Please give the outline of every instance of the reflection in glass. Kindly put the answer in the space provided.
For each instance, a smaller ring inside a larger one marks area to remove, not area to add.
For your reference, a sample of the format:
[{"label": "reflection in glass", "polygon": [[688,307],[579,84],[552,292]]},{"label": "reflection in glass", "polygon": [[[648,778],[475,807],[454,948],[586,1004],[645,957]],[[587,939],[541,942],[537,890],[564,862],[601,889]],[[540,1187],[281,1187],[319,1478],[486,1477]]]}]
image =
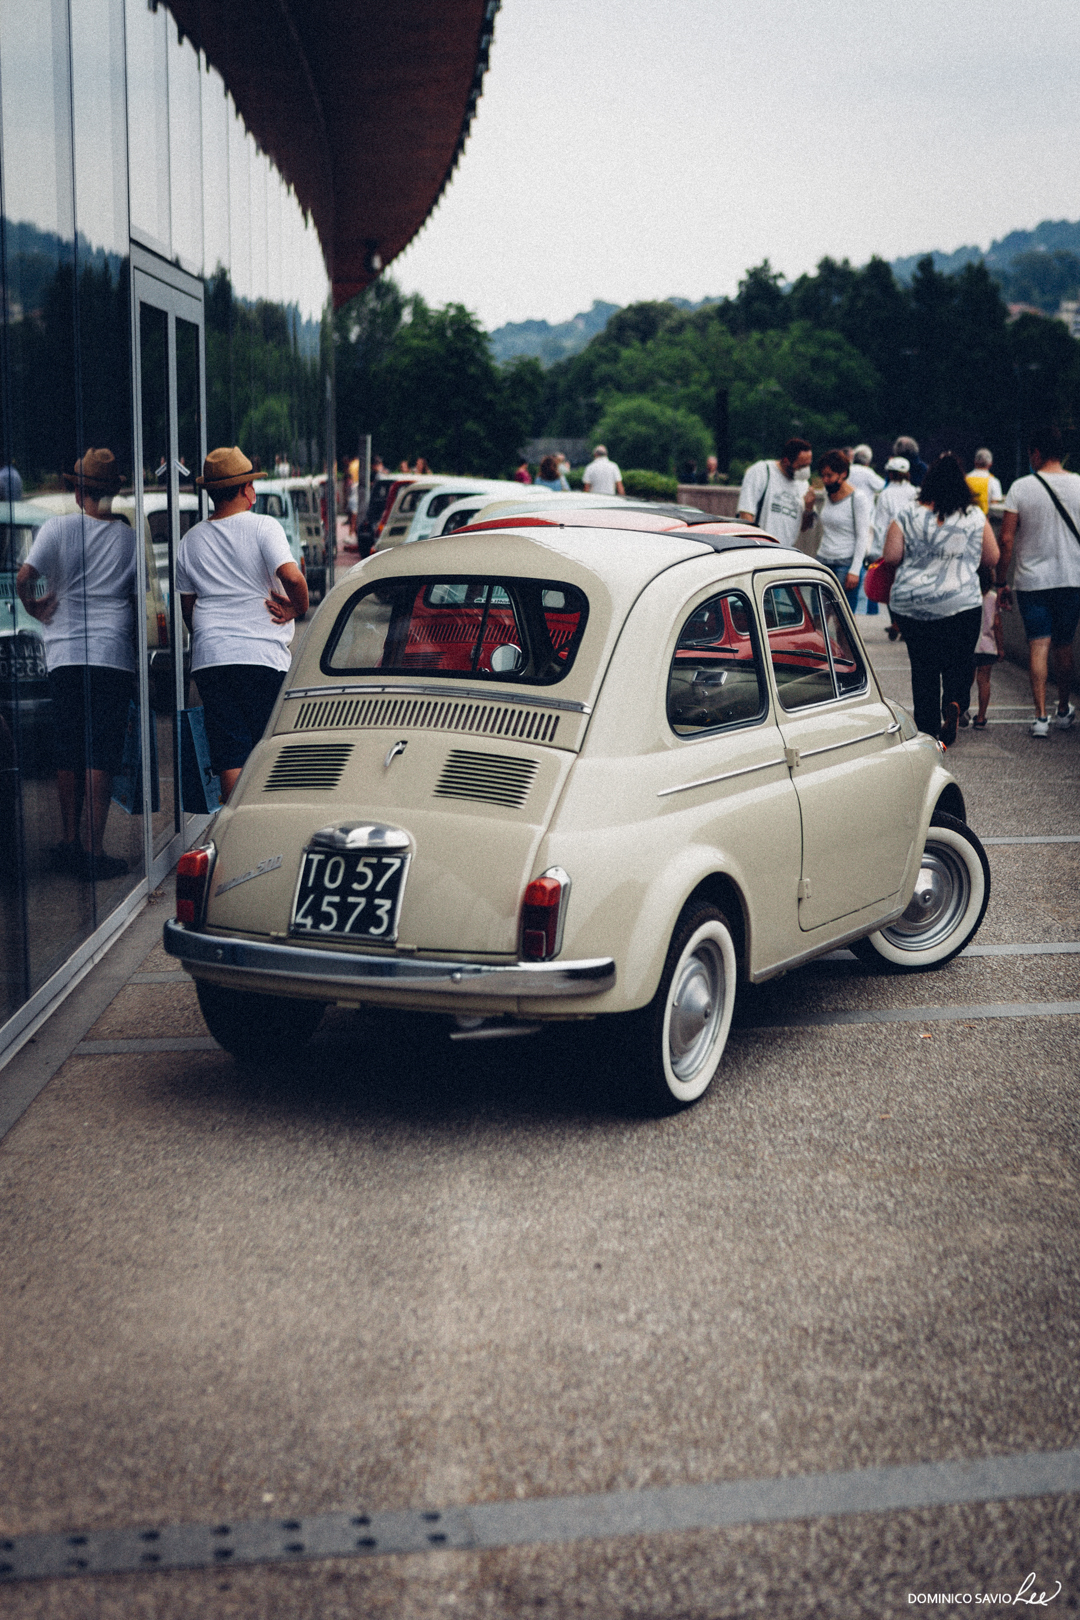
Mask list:
[{"label": "reflection in glass", "polygon": [[[165,311],[140,300],[139,309],[140,356],[139,391],[142,436],[144,543],[149,542],[154,560],[153,570],[163,611],[151,592],[146,606],[151,700],[156,737],[156,755],[159,778],[158,809],[153,814],[153,854],[157,856],[176,832],[179,814],[175,754],[175,651],[177,643],[175,601],[175,533],[169,465],[170,443],[168,360],[168,319]],[[195,498],[185,497],[193,508]]]},{"label": "reflection in glass", "polygon": [[229,214],[229,150],[228,137],[229,103],[223,82],[216,70],[210,69],[202,74],[201,112],[203,191],[204,271],[210,277],[220,268],[229,269],[231,260]]},{"label": "reflection in glass", "polygon": [[[116,260],[127,258],[129,241],[126,174],[127,154],[123,0],[81,0],[71,8],[72,56],[76,65],[72,85],[75,161],[75,206],[81,262],[91,251],[99,257],[108,256],[114,272]],[[112,443],[111,439],[90,436],[91,444]]]},{"label": "reflection in glass", "polygon": [[255,147],[236,111],[230,97],[228,122],[229,176],[230,264],[232,283],[240,297],[251,300],[255,295],[251,271],[251,157]]},{"label": "reflection in glass", "polygon": [[268,245],[267,195],[268,165],[266,157],[260,152],[253,150],[250,157],[250,194],[252,297],[265,300],[270,297],[267,275]]},{"label": "reflection in glass", "polygon": [[200,274],[203,267],[203,222],[202,127],[200,101],[200,58],[190,41],[179,42],[175,27],[168,28],[168,105],[170,156],[172,249],[193,273]]},{"label": "reflection in glass", "polygon": [[131,226],[147,235],[167,254],[171,251],[168,75],[167,70],[167,31],[170,21],[164,7],[152,10],[145,0],[126,0],[127,77]]}]

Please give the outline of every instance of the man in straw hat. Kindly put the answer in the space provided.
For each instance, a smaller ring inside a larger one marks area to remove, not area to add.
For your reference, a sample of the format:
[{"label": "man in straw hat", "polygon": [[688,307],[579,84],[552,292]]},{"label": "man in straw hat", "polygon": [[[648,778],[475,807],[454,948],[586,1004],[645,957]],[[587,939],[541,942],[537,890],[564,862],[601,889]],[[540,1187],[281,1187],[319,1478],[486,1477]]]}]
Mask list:
[{"label": "man in straw hat", "polygon": [[[15,582],[25,610],[42,624],[56,732],[57,784],[63,838],[50,852],[54,867],[87,880],[112,880],[128,872],[126,861],[104,853],[103,842],[114,774],[119,770],[130,702],[135,693],[134,599],[136,590],[136,540],[129,524],[112,516],[112,499],[122,479],[111,450],[90,448],[64,480],[73,489],[79,510],[43,522]],[[84,801],[87,807],[89,850],[84,850],[79,833]],[[45,580],[45,594],[37,595],[38,581]]]},{"label": "man in straw hat", "polygon": [[206,488],[215,506],[212,518],[193,526],[181,540],[177,565],[177,582],[184,618],[192,634],[192,672],[202,698],[212,764],[220,777],[223,797],[228,798],[249,755],[265,729],[289,666],[293,620],[303,616],[309,604],[306,581],[290,552],[284,529],[273,517],[252,513],[255,498],[253,465],[238,447],[211,450],[197,483]]}]

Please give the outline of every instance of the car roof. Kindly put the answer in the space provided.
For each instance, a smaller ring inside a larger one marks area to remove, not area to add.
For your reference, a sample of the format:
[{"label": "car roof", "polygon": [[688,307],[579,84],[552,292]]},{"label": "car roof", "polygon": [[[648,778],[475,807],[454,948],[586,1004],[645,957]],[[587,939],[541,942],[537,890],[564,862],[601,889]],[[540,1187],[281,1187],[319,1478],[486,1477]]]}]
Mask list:
[{"label": "car roof", "polygon": [[579,509],[560,507],[557,514],[535,509],[519,516],[511,515],[486,516],[487,509],[482,510],[474,523],[458,531],[462,534],[495,530],[564,526],[655,533],[682,533],[717,552],[749,547],[784,550],[774,538],[752,524],[736,520],[718,519],[695,509],[662,503],[630,503],[621,501],[615,505],[592,505]]},{"label": "car roof", "polygon": [[49,518],[59,514],[49,508],[29,501],[14,501],[2,500],[0,504],[0,524],[18,527],[38,527]]}]

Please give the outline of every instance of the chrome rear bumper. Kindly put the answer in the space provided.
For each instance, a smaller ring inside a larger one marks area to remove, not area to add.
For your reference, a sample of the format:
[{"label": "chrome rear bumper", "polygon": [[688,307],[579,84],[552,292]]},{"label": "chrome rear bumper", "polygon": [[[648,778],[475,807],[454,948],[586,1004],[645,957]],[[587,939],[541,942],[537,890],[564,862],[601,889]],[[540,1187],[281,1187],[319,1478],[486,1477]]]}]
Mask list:
[{"label": "chrome rear bumper", "polygon": [[613,958],[560,962],[495,964],[463,961],[436,961],[407,957],[394,957],[229,938],[197,932],[170,920],[164,926],[163,947],[197,976],[199,966],[209,967],[219,983],[230,970],[249,979],[252,974],[268,978],[267,990],[278,988],[272,981],[293,978],[326,985],[328,999],[332,999],[335,988],[426,991],[463,998],[478,997],[534,998],[598,995],[614,987],[617,972]]}]

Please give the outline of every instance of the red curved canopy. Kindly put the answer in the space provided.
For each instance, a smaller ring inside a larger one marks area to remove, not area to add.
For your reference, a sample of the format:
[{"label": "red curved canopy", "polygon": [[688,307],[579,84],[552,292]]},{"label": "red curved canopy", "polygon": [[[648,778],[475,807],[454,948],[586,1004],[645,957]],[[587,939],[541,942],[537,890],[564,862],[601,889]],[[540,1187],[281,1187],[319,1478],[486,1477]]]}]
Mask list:
[{"label": "red curved canopy", "polygon": [[336,307],[367,285],[411,241],[436,204],[460,155],[481,88],[500,0],[303,0],[168,0],[179,29],[201,47],[222,76],[255,140],[271,157],[313,219],[324,249]]}]

